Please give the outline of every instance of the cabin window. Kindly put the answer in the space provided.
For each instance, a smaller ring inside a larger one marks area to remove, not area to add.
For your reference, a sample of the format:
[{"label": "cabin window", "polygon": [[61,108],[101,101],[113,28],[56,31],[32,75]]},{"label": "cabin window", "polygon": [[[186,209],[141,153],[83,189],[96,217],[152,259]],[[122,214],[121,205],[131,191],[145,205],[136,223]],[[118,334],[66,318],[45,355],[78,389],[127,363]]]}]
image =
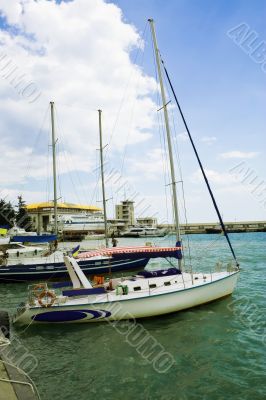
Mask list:
[{"label": "cabin window", "polygon": [[43,270],[44,268],[44,266],[36,266],[36,270]]},{"label": "cabin window", "polygon": [[141,287],[139,285],[138,287],[134,287],[133,290],[136,291],[140,291],[141,289]]},{"label": "cabin window", "polygon": [[151,284],[148,286],[152,289],[157,287],[157,285],[155,284]]},{"label": "cabin window", "polygon": [[55,269],[54,268],[54,266],[47,266],[46,269],[51,270]]},{"label": "cabin window", "polygon": [[168,286],[172,284],[170,283],[172,282],[168,281],[163,283],[165,284],[163,285]]}]

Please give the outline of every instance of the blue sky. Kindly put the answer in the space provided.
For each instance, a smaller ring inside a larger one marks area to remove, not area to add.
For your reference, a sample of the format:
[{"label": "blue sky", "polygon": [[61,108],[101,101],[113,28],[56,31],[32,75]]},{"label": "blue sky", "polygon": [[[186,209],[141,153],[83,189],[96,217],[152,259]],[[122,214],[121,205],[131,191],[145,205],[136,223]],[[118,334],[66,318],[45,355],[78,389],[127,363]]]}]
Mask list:
[{"label": "blue sky", "polygon": [[[4,151],[1,186],[2,193],[12,199],[19,190],[28,202],[51,199],[51,185],[47,179],[51,156],[46,155],[49,143],[49,100],[55,100],[57,109],[57,133],[59,137],[59,155],[60,187],[63,199],[74,202],[93,203],[100,199],[99,187],[95,191],[98,140],[97,125],[97,108],[103,108],[104,132],[109,143],[106,168],[108,196],[113,198],[109,203],[109,215],[113,212],[114,204],[125,196],[135,198],[137,206],[136,214],[156,214],[161,221],[171,220],[170,201],[165,195],[168,178],[162,173],[166,158],[161,156],[160,128],[157,122],[162,120],[155,109],[159,107],[151,48],[150,34],[146,27],[144,53],[137,47],[149,16],[155,20],[159,46],[204,165],[206,169],[225,220],[264,220],[266,207],[265,138],[265,90],[266,70],[262,68],[264,57],[259,64],[251,54],[256,45],[266,41],[265,15],[266,5],[263,1],[250,2],[236,1],[134,1],[124,0],[112,2],[76,0],[67,4],[42,1],[30,1],[21,9],[20,2],[13,0],[9,2],[0,1],[2,16],[0,45],[2,53],[36,84],[36,96],[41,93],[40,98],[30,104],[28,96],[19,95],[3,72],[0,86],[1,146]],[[170,119],[175,116],[174,142],[178,144],[185,188],[188,217],[190,221],[213,221],[217,220],[200,177],[194,155],[185,135],[180,118],[174,107],[170,111]],[[226,34],[240,24],[244,24],[247,36],[252,30],[256,41],[249,49],[244,50],[239,37]],[[179,189],[182,219],[182,197]],[[3,165],[9,170],[3,174]],[[49,17],[49,30],[46,24]]]}]

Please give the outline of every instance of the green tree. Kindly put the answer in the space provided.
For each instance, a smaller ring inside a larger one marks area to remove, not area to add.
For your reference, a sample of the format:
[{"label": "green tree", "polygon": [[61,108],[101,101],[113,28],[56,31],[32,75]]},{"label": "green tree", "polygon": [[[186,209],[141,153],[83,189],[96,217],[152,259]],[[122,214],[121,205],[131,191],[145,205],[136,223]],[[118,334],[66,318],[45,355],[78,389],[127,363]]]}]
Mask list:
[{"label": "green tree", "polygon": [[11,227],[12,226],[16,216],[16,213],[14,208],[11,203],[12,202],[8,202],[4,199],[0,199],[0,225],[3,226],[7,226]]},{"label": "green tree", "polygon": [[22,195],[21,195],[19,196],[18,197],[18,210],[16,214],[16,221],[18,226],[28,231],[32,229],[31,224],[31,218],[28,213],[27,211],[26,204],[22,197]]}]

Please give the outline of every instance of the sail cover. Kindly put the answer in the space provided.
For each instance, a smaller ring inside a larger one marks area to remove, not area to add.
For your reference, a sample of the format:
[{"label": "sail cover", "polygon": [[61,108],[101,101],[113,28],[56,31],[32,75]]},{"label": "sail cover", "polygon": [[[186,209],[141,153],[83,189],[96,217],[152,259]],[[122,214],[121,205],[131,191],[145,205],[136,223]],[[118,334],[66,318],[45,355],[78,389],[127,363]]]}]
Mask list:
[{"label": "sail cover", "polygon": [[182,259],[182,250],[181,246],[169,247],[155,247],[147,246],[139,247],[133,246],[135,247],[123,247],[107,248],[79,253],[77,257],[79,259],[86,259],[97,256],[103,256],[112,257],[113,259],[117,258],[121,259],[125,258],[126,259],[130,258],[131,259],[137,259],[141,257],[150,258],[157,258],[161,257],[165,258],[168,257],[172,257],[178,259]]}]

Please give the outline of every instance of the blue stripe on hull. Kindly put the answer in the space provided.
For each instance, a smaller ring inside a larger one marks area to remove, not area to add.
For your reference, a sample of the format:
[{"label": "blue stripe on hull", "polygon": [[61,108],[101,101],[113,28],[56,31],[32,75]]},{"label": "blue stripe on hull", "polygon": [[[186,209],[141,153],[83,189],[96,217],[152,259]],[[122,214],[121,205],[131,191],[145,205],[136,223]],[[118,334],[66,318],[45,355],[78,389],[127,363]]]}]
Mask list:
[{"label": "blue stripe on hull", "polygon": [[[51,263],[49,264],[45,264],[17,266],[17,265],[5,267],[1,267],[0,272],[0,281],[5,281],[12,282],[34,280],[46,280],[52,278],[68,278],[69,276],[66,268],[63,263]],[[79,262],[80,267],[86,275],[105,274],[110,272],[129,271],[135,269],[140,269],[145,267],[149,261],[149,258],[142,258],[144,259],[130,260],[120,260],[112,261],[107,265],[103,260],[100,264],[99,260],[93,262],[83,261]],[[43,270],[35,269],[39,267],[43,267]]]}]

